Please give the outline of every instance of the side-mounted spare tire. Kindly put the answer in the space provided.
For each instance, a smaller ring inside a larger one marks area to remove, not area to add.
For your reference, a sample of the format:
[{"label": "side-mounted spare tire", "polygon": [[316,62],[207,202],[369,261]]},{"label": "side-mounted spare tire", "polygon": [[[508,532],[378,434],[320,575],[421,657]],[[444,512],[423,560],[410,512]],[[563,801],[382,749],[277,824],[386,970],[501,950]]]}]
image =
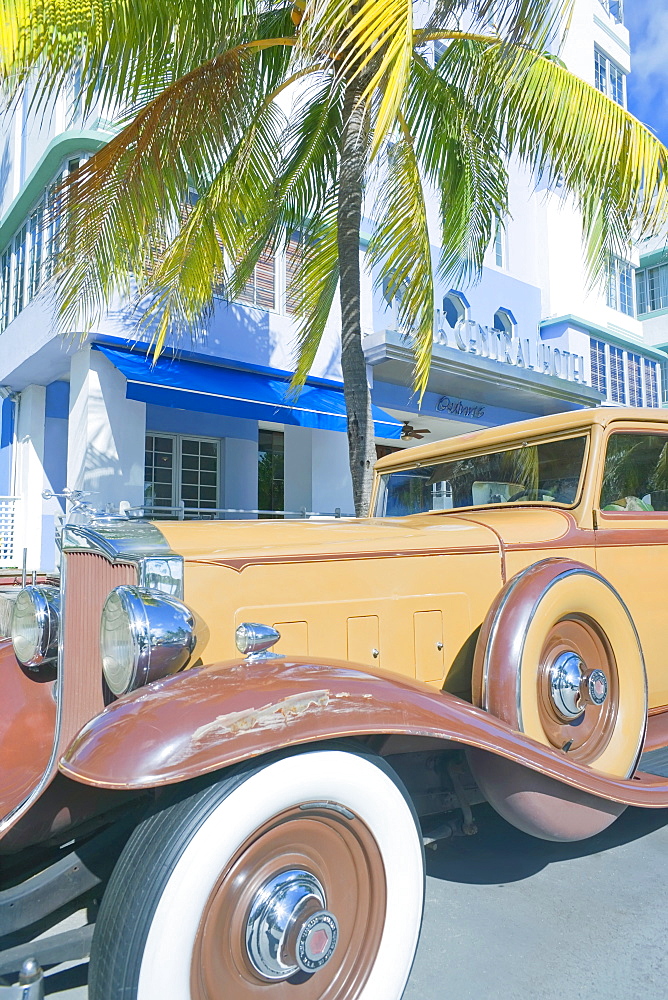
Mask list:
[{"label": "side-mounted spare tire", "polygon": [[[594,770],[626,779],[634,773],[642,750],[647,721],[647,683],[641,646],[631,615],[616,590],[594,569],[573,560],[554,558],[534,564],[506,583],[486,617],[476,647],[472,680],[473,702],[528,736]],[[560,840],[580,839],[598,833],[623,811],[622,806],[569,790],[560,783],[480,753],[470,753],[471,764],[484,794],[505,818],[532,834]]]},{"label": "side-mounted spare tire", "polygon": [[271,758],[227,772],[221,779],[187,795],[177,789],[172,800],[138,826],[122,854],[102,900],[91,953],[90,1000],[262,1000],[350,1000],[400,1000],[417,947],[424,897],[424,857],[416,815],[405,790],[388,764],[371,754],[327,747]]}]

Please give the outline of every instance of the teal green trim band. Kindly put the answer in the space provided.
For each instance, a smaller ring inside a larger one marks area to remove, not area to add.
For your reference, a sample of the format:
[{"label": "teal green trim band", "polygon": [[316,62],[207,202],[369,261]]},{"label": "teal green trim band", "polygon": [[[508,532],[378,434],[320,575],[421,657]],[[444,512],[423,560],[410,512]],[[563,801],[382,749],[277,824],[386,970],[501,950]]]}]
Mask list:
[{"label": "teal green trim band", "polygon": [[634,352],[659,361],[666,362],[666,356],[663,352],[648,346],[634,338],[630,334],[626,337],[612,331],[608,328],[599,325],[571,314],[567,314],[562,316],[541,321],[540,328],[552,327],[561,324],[573,325],[608,342],[626,349],[633,349]]},{"label": "teal green trim band", "polygon": [[619,37],[613,29],[596,15],[594,15],[594,23],[604,31],[621,49],[629,55],[631,51],[629,45]]},{"label": "teal green trim band", "polygon": [[665,263],[668,263],[668,247],[665,247],[646,254],[641,254],[640,257],[639,269],[643,269]]},{"label": "teal green trim band", "polygon": [[638,319],[642,321],[649,320],[654,318],[663,316],[668,315],[668,306],[660,309],[639,314],[638,315]]},{"label": "teal green trim band", "polygon": [[68,155],[78,152],[95,153],[111,139],[113,134],[94,130],[71,130],[60,134],[52,140],[0,222],[0,251],[4,250],[28,215],[33,206],[54,178],[60,164]]}]

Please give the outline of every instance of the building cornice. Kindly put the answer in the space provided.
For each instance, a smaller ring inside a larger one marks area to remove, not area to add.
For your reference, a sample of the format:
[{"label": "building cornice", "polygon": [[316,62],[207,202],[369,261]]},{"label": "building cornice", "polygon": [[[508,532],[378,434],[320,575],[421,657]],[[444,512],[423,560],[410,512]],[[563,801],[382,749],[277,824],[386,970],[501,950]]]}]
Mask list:
[{"label": "building cornice", "polygon": [[[560,400],[575,406],[597,406],[603,399],[602,394],[586,384],[573,382],[527,368],[516,368],[500,364],[495,361],[442,345],[434,345],[430,367],[430,377],[440,374],[446,376],[455,376],[471,384],[486,385],[489,392],[493,386],[495,391],[503,393],[505,398],[501,401],[492,401],[492,405],[509,406],[517,390],[539,397]],[[387,361],[399,362],[406,366],[406,372],[413,372],[415,359],[409,344],[396,331],[386,330],[364,339],[363,346],[367,364],[375,366]],[[471,395],[465,397],[474,400],[479,398],[471,387]]]},{"label": "building cornice", "polygon": [[631,51],[630,47],[617,33],[612,27],[595,14],[594,15],[594,23],[606,33],[626,54],[630,55]]},{"label": "building cornice", "polygon": [[543,320],[540,324],[541,330],[561,324],[565,324],[578,327],[586,333],[594,334],[612,344],[626,349],[633,348],[635,352],[665,362],[666,358],[665,353],[647,345],[629,333],[627,336],[573,314],[565,314],[560,316]]}]

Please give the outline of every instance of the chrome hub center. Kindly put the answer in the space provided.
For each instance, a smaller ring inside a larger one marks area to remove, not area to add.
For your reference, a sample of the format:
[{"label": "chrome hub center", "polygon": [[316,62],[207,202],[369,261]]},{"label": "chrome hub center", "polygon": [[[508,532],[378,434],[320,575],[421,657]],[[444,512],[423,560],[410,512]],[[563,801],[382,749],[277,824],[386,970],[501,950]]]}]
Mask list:
[{"label": "chrome hub center", "polygon": [[570,722],[580,718],[589,704],[599,707],[606,701],[608,694],[608,682],[605,673],[599,668],[586,672],[585,665],[577,653],[568,651],[562,653],[556,658],[549,671],[549,687],[551,700],[558,715],[565,721]]},{"label": "chrome hub center", "polygon": [[338,942],[338,926],[336,918],[327,909],[323,887],[315,876],[305,870],[288,870],[269,880],[258,892],[251,907],[246,926],[246,949],[253,967],[264,979],[284,981],[300,971],[310,974],[320,970],[331,958]]}]

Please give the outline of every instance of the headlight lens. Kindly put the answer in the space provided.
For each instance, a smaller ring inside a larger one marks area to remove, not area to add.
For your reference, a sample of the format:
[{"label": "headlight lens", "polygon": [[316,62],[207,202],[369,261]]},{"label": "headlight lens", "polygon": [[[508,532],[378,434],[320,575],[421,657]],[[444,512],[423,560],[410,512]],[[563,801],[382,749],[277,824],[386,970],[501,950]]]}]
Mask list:
[{"label": "headlight lens", "polygon": [[46,586],[28,586],[19,592],[14,603],[11,625],[11,637],[15,654],[19,663],[26,667],[33,668],[52,663],[57,659],[58,649],[60,602],[60,594],[58,588]]},{"label": "headlight lens", "polygon": [[119,696],[159,678],[178,672],[189,662],[197,644],[197,638],[194,615],[181,601],[141,588],[121,585],[110,592],[102,611],[100,640],[102,661],[105,680],[112,693]]}]

